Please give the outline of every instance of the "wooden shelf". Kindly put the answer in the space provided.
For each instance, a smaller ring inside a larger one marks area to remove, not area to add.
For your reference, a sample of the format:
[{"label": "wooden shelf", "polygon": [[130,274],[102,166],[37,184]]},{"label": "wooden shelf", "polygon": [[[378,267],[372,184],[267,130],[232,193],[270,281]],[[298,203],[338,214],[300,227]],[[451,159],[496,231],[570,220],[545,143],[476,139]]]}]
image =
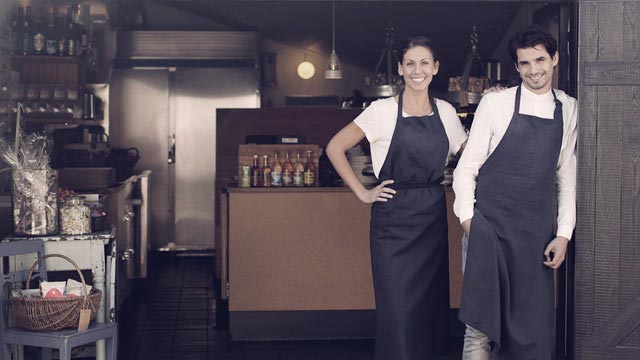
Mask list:
[{"label": "wooden shelf", "polygon": [[86,72],[97,70],[84,61],[74,56],[40,55],[12,55],[12,66],[14,70],[20,73],[22,83],[27,84],[63,84],[81,86],[86,82]]},{"label": "wooden shelf", "polygon": [[[23,118],[24,122],[28,124],[41,124],[45,125],[50,124],[58,124],[79,125],[99,125],[103,124],[104,120],[95,120],[73,119],[47,118]],[[16,119],[14,118],[10,120],[15,123]]]}]

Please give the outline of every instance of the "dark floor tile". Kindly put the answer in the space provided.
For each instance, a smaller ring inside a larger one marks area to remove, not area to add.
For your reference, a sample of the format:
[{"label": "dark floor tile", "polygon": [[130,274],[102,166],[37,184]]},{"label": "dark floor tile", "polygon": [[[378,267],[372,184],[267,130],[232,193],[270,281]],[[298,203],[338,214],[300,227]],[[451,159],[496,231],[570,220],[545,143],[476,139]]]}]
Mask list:
[{"label": "dark floor tile", "polygon": [[145,325],[144,329],[147,330],[173,330],[176,328],[176,324],[177,320],[173,319],[167,319],[157,318],[155,319],[148,319]]},{"label": "dark floor tile", "polygon": [[281,342],[277,344],[279,353],[280,356],[280,360],[316,360],[317,356],[314,347],[310,343],[306,342]]},{"label": "dark floor tile", "polygon": [[191,310],[183,310],[182,307],[178,313],[178,319],[205,319],[209,316],[208,315],[207,311]]},{"label": "dark floor tile", "polygon": [[208,325],[208,321],[205,315],[205,319],[178,319],[177,322],[176,328],[179,329],[189,329],[194,330],[196,329],[207,330],[209,326]]},{"label": "dark floor tile", "polygon": [[210,355],[206,352],[174,352],[173,355],[172,360],[208,360]]},{"label": "dark floor tile", "polygon": [[242,349],[236,349],[238,350],[220,351],[210,351],[209,354],[209,360],[245,360],[244,355]]},{"label": "dark floor tile", "polygon": [[254,348],[244,349],[244,360],[280,360],[279,354],[277,349],[275,346],[271,348],[264,348],[260,349],[258,348]]},{"label": "dark floor tile", "polygon": [[138,360],[171,360],[171,354],[170,352],[168,353],[141,353],[136,355],[135,359]]},{"label": "dark floor tile", "polygon": [[316,342],[314,345],[318,360],[374,360],[373,342],[363,341],[325,341],[323,342]]},{"label": "dark floor tile", "polygon": [[181,305],[179,300],[171,302],[153,302],[150,307],[151,311],[169,310],[178,311]]},{"label": "dark floor tile", "polygon": [[153,330],[147,331],[145,330],[142,334],[138,348],[138,353],[169,353],[172,351],[175,334],[175,330]]},{"label": "dark floor tile", "polygon": [[211,304],[210,303],[212,302],[208,301],[191,301],[187,302],[182,302],[180,306],[180,311],[184,310],[188,311],[193,310],[198,310],[205,311],[209,309]]},{"label": "dark floor tile", "polygon": [[208,352],[208,334],[206,329],[204,330],[176,330],[176,334],[174,344],[174,353],[183,352]]}]

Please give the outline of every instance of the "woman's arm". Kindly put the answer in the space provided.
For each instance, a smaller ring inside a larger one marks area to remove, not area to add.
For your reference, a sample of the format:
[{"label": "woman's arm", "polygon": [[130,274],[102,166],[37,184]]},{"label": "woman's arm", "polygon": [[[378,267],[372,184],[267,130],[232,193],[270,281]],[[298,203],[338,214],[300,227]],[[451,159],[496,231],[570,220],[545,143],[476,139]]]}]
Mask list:
[{"label": "woman's arm", "polygon": [[355,123],[351,122],[334,136],[326,147],[326,153],[332,164],[342,179],[358,198],[365,203],[371,203],[377,201],[385,202],[393,197],[395,190],[383,186],[393,183],[393,180],[387,180],[383,182],[374,189],[367,190],[361,182],[357,178],[345,154],[347,150],[358,144],[361,140],[365,138],[365,134]]}]

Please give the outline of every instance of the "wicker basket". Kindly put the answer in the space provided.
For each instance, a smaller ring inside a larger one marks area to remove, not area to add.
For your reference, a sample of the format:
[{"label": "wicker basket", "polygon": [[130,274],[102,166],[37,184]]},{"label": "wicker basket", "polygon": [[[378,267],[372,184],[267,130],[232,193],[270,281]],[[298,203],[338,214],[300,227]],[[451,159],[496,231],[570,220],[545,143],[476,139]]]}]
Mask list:
[{"label": "wicker basket", "polygon": [[[15,297],[10,297],[11,305],[11,310],[17,325],[22,328],[34,331],[54,331],[66,328],[72,328],[77,327],[79,322],[80,310],[85,309],[91,309],[91,319],[95,318],[96,313],[100,307],[101,295],[101,291],[93,289],[89,295],[87,293],[85,280],[77,264],[71,259],[63,255],[55,254],[51,254],[40,257],[32,266],[27,279],[30,279],[37,265],[47,258],[54,257],[63,258],[72,264],[76,269],[83,285],[82,297],[55,299]],[[26,284],[26,289],[29,289],[29,280]]]}]

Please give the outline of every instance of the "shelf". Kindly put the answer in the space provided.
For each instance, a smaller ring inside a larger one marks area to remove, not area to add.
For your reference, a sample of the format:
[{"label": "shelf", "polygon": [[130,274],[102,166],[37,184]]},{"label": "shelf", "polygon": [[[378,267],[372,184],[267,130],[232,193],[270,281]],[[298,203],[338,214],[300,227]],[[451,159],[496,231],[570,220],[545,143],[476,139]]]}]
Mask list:
[{"label": "shelf", "polygon": [[62,84],[78,86],[83,86],[86,82],[87,73],[91,71],[96,71],[96,68],[91,66],[85,61],[73,56],[39,55],[12,55],[12,68],[20,74],[21,82],[25,84]]},{"label": "shelf", "polygon": [[[36,118],[23,118],[24,122],[28,124],[41,124],[46,125],[51,124],[80,125],[99,125],[103,124],[104,120],[94,120],[72,119]],[[10,122],[15,122],[16,120],[14,117]]]},{"label": "shelf", "polygon": [[76,64],[86,68],[93,71],[93,67],[88,63],[74,56],[43,55],[12,55],[13,62],[28,63],[38,63],[57,64],[61,63],[68,64]]}]

